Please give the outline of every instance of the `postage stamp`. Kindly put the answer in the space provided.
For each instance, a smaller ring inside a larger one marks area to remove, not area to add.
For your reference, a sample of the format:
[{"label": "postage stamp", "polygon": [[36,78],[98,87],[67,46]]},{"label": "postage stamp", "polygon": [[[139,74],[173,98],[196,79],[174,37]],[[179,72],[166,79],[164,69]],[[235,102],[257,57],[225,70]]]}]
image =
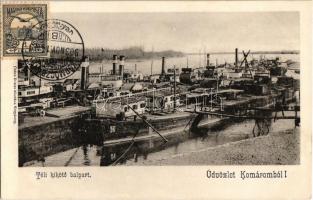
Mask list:
[{"label": "postage stamp", "polygon": [[[81,64],[84,59],[84,43],[80,33],[74,26],[67,22],[63,20],[57,19],[50,19],[34,25],[31,30],[39,30],[39,33],[37,37],[34,41],[41,41],[42,38],[46,38],[47,44],[47,55],[42,56],[35,53],[31,50],[37,48],[37,43],[33,42],[29,44],[22,45],[22,57],[26,66],[29,68],[32,74],[49,81],[56,81],[64,79],[70,76],[74,73],[79,69]],[[23,43],[26,43],[26,37]]]},{"label": "postage stamp", "polygon": [[45,37],[40,36],[41,32],[36,24],[38,24],[47,20],[47,4],[8,4],[2,6],[3,20],[3,44],[2,46],[3,56],[9,57],[10,56],[21,56],[21,52],[24,45],[31,45],[36,44],[36,48],[29,49],[31,54],[41,55],[45,55],[47,52],[47,42]]}]

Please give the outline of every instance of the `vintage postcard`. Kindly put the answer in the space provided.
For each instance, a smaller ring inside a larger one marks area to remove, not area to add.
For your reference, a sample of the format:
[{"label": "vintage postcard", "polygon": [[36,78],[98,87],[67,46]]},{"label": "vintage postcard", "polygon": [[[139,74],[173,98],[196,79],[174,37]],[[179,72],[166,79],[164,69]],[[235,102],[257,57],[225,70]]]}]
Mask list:
[{"label": "vintage postcard", "polygon": [[127,1],[114,2],[60,1],[22,3],[13,1],[1,4],[1,51],[1,196],[6,199],[41,199],[50,198],[67,199],[71,198],[90,199],[209,199],[311,199],[311,102],[312,14],[310,1],[280,2],[252,1],[246,2],[182,1],[153,1],[149,2]]}]

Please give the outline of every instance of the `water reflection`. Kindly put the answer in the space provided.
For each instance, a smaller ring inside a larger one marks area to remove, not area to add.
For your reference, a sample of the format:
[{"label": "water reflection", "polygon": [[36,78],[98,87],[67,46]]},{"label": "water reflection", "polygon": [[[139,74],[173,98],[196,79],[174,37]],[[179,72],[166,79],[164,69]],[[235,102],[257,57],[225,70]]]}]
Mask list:
[{"label": "water reflection", "polygon": [[83,145],[82,149],[83,148],[84,159],[84,163],[82,164],[89,166],[90,164],[90,160],[88,156],[88,150],[87,145]]},{"label": "water reflection", "polygon": [[[169,141],[164,144],[163,140],[159,138],[152,140],[135,142],[125,156],[124,155],[120,160],[119,157],[124,154],[126,149],[128,149],[131,143],[127,143],[119,145],[98,146],[85,144],[79,147],[50,156],[46,157],[44,162],[44,166],[102,166],[121,165],[134,164],[139,165],[146,160],[159,160],[168,158],[176,155],[198,151],[219,145],[254,137],[252,132],[254,127],[256,126],[254,120],[248,120],[244,121],[234,121],[231,123],[227,122],[214,129],[205,128],[200,128],[194,133],[187,131],[182,132],[166,137]],[[294,120],[279,120],[274,123],[270,123],[268,127],[270,135],[274,132],[279,132],[294,128]],[[43,163],[39,162],[38,163],[34,163],[30,166],[43,166]],[[114,162],[119,159],[119,163],[114,163]]]},{"label": "water reflection", "polygon": [[[192,133],[186,132],[178,133],[167,138],[169,140],[167,143],[163,143],[162,139],[160,138],[143,142],[138,142],[134,143],[133,148],[124,157],[123,162],[116,163],[116,160],[123,154],[130,144],[126,144],[111,146],[103,146],[103,155],[101,158],[101,166],[106,166],[119,164],[123,164],[131,162],[138,162],[149,159],[160,159],[175,155],[182,153],[196,151],[206,148],[214,146],[244,139],[251,137],[251,131],[254,123],[246,121],[247,122],[241,122],[242,126],[234,125],[229,125],[225,124],[221,127],[213,129],[207,128],[199,128]],[[246,129],[250,129],[250,131],[241,132],[235,131],[225,131],[231,127],[232,129],[235,127],[242,129],[242,127],[246,127]],[[222,129],[226,129],[223,132]]]},{"label": "water reflection", "polygon": [[[114,163],[114,160],[104,160],[101,158],[102,162],[102,166],[107,166],[112,165],[112,163],[121,165],[135,163],[139,164],[145,160],[159,160],[170,157],[175,155],[197,151],[211,147],[254,137],[253,130],[257,127],[264,130],[258,133],[258,136],[274,132],[278,132],[294,128],[293,120],[279,120],[272,124],[270,120],[263,123],[256,123],[253,119],[239,122],[237,121],[232,124],[225,124],[217,129],[199,128],[197,133],[188,134],[186,132],[178,134],[169,139],[168,143],[164,144],[161,139],[143,142],[136,142],[133,149],[126,155],[121,163]],[[114,153],[117,157],[123,154],[125,150],[125,145],[119,145],[112,147],[103,147],[103,151],[107,153]],[[267,128],[268,132],[265,131]]]}]

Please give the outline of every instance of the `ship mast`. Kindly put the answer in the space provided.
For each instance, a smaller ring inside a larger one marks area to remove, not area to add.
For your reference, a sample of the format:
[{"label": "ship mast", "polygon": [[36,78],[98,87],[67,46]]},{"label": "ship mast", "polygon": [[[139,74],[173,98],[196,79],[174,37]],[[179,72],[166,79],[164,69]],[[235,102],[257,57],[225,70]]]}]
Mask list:
[{"label": "ship mast", "polygon": [[152,57],[150,69],[151,73],[151,75],[152,77],[153,69],[154,55],[154,48],[152,45]]},{"label": "ship mast", "polygon": [[[205,66],[205,63],[207,63],[207,58],[206,54],[207,56],[206,47],[205,45],[204,47],[203,55],[204,59],[203,57],[204,63]],[[208,66],[209,66],[209,65],[208,64]]]},{"label": "ship mast", "polygon": [[[40,92],[42,83],[41,74],[39,77],[39,93],[38,97],[40,96],[41,90]],[[40,64],[40,75],[42,72],[42,61]]]},{"label": "ship mast", "polygon": [[188,55],[187,56],[187,69],[189,65]]},{"label": "ship mast", "polygon": [[174,110],[173,110],[175,113],[176,109],[176,67],[174,64]]},{"label": "ship mast", "polygon": [[201,67],[201,49],[199,49],[199,67]]}]

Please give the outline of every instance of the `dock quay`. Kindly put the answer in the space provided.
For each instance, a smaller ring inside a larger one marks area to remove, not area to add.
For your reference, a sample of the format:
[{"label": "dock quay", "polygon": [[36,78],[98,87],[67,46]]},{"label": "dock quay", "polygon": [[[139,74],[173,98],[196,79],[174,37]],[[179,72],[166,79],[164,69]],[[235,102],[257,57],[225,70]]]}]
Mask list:
[{"label": "dock quay", "polygon": [[53,122],[66,119],[68,118],[77,117],[77,116],[85,113],[90,112],[91,108],[90,107],[76,106],[66,106],[68,107],[52,109],[47,111],[46,112],[45,116],[36,117],[32,117],[26,116],[28,117],[23,117],[23,122],[19,125],[19,129],[21,129],[30,128],[38,125],[42,125]]},{"label": "dock quay", "polygon": [[[19,125],[19,157],[20,165],[27,161],[41,159],[49,155],[53,154],[75,147],[81,143],[81,139],[78,134],[79,125],[82,121],[82,115],[90,113],[90,108],[86,107],[78,106],[71,106],[67,107],[54,109],[50,111],[48,109],[47,113],[51,113],[51,115],[34,117],[28,116],[23,118],[24,122]],[[54,117],[50,116],[53,115]]]}]

